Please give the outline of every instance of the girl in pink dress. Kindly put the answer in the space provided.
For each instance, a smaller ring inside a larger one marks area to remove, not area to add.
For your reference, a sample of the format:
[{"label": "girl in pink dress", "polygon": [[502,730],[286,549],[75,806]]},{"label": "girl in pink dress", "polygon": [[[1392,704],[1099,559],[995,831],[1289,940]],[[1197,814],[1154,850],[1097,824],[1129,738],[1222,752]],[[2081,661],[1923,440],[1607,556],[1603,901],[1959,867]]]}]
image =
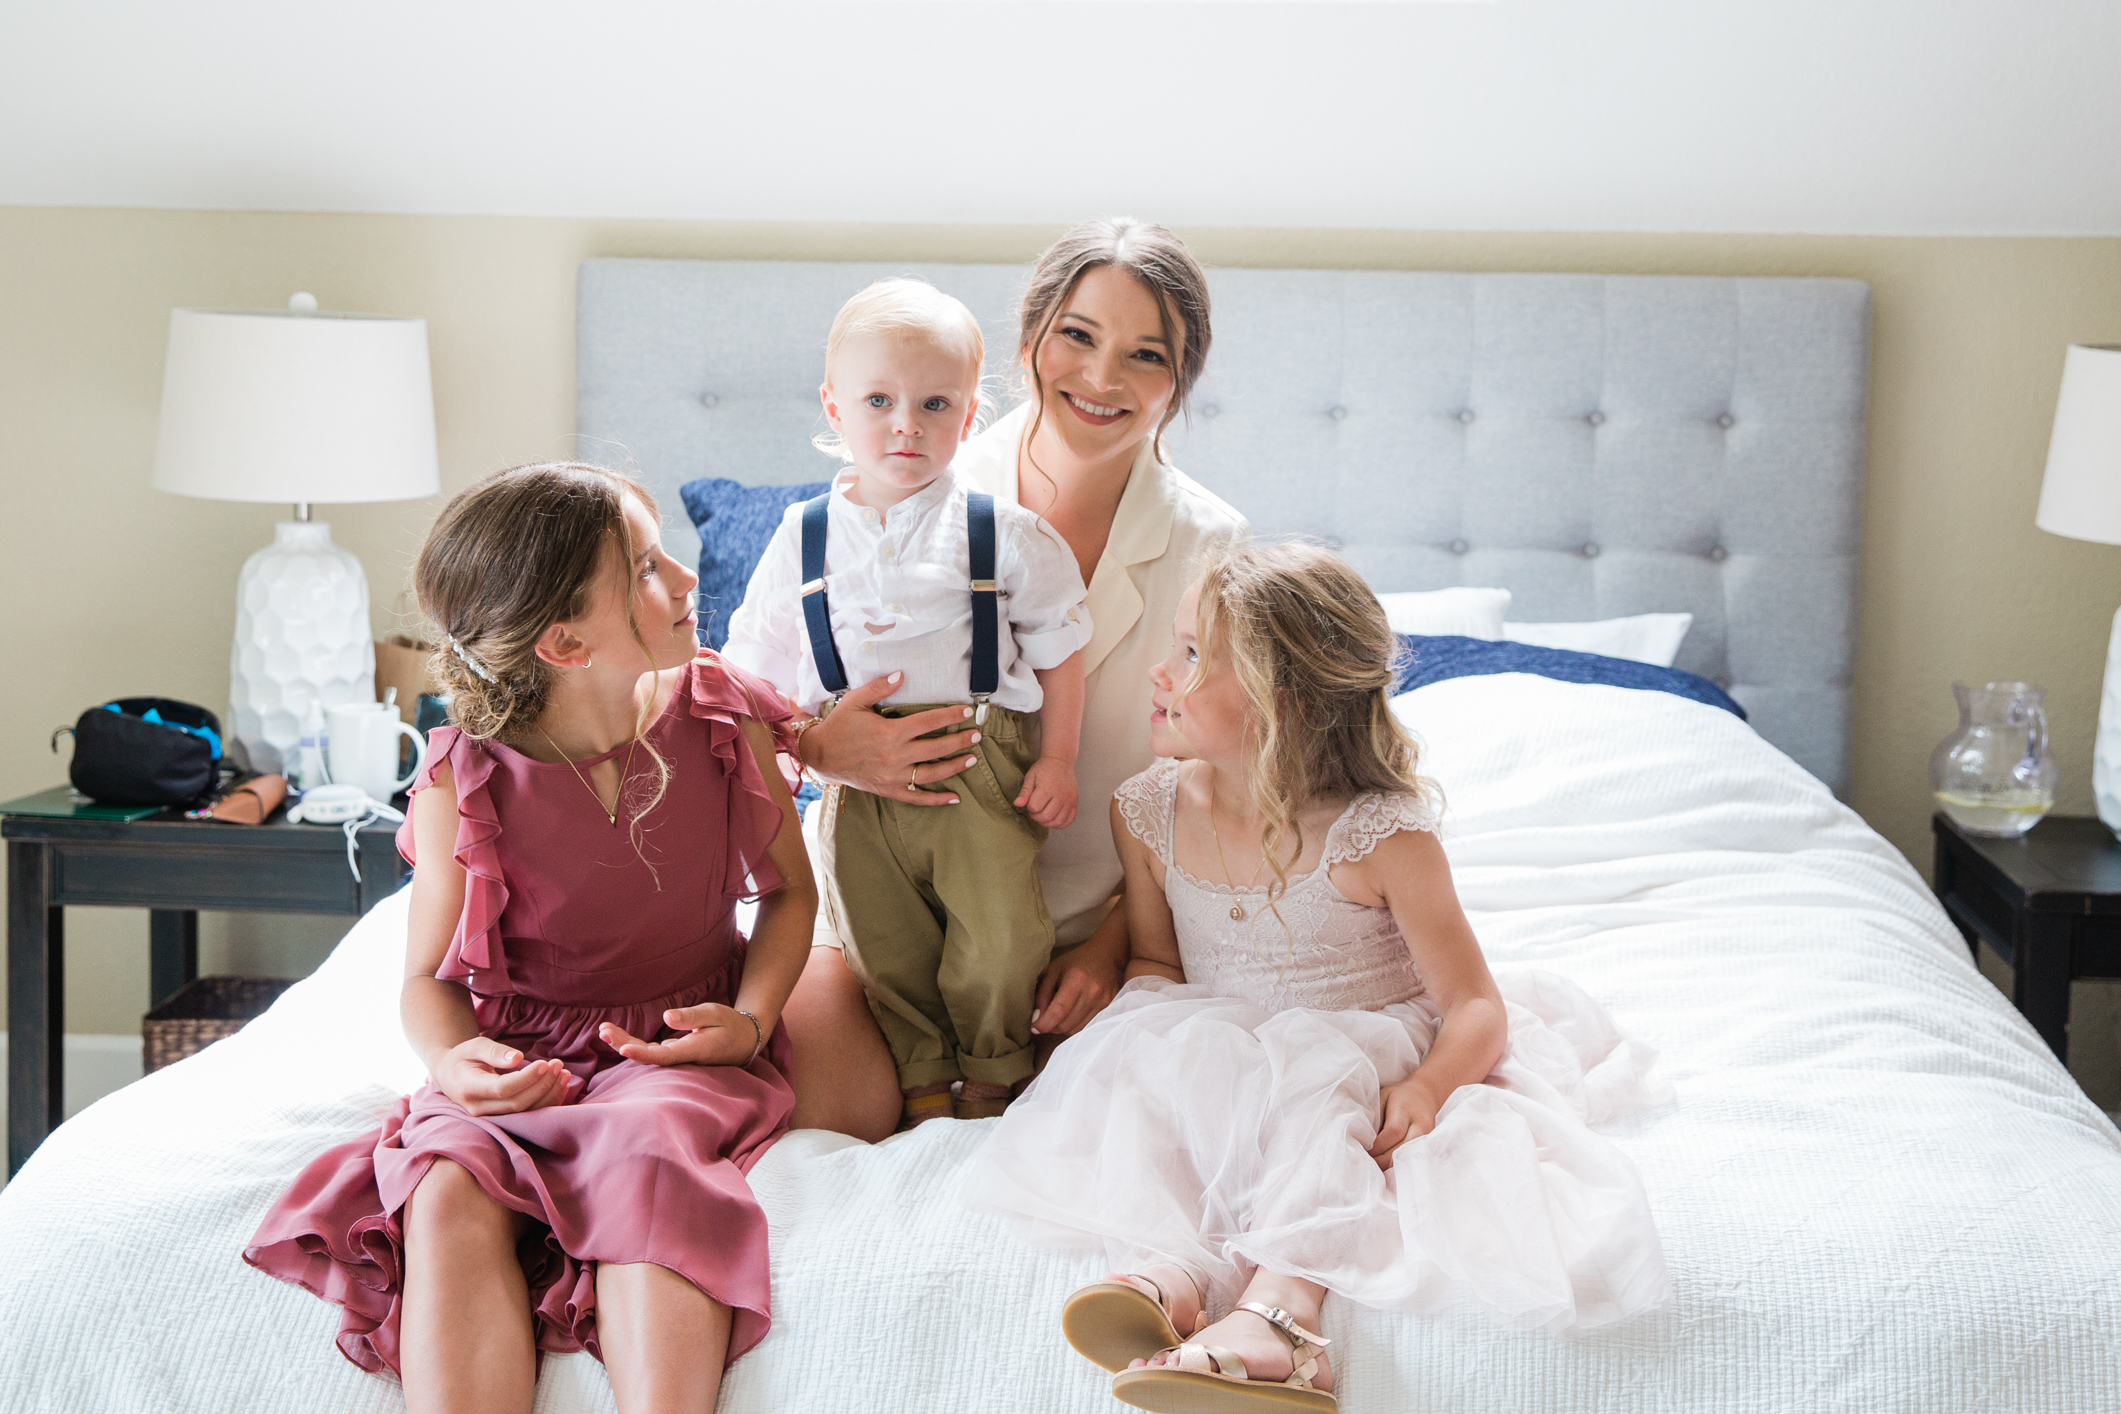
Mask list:
[{"label": "girl in pink dress", "polygon": [[1112,1372],[1115,1397],[1154,1412],[1331,1410],[1332,1363],[1317,1329],[1326,1292],[1381,1308],[1424,1312],[1469,1297],[1512,1324],[1554,1330],[1600,1326],[1661,1303],[1669,1280],[1637,1170],[1619,1149],[1587,1127],[1669,1095],[1648,1073],[1655,1054],[1623,1038],[1597,1003],[1559,976],[1490,974],[1435,833],[1443,802],[1389,706],[1395,642],[1376,599],[1349,566],[1322,549],[1290,545],[1240,548],[1217,559],[1177,606],[1172,657],[1151,670],[1152,749],[1164,760],[1120,786],[1112,806],[1135,958],[1120,996],[1069,1042],[1000,1121],[967,1178],[964,1192],[1041,1244],[1101,1250],[1120,1271],[1068,1299],[1062,1331],[1080,1352]]},{"label": "girl in pink dress", "polygon": [[[379,1130],[316,1158],[264,1219],[244,1259],[345,1308],[337,1346],[362,1369],[399,1373],[410,1409],[529,1411],[539,1352],[587,1349],[606,1363],[619,1410],[713,1409],[725,1364],[758,1343],[770,1322],[766,1223],[744,1175],[787,1125],[793,1102],[780,1011],[808,953],[816,896],[791,800],[775,761],[789,718],[772,689],[697,648],[693,572],[663,554],[654,504],[636,482],[592,466],[548,463],[499,473],[453,499],[429,536],[415,569],[418,600],[447,647],[436,654],[457,725],[437,729],[398,844],[416,866],[401,1013],[430,1078]],[[736,902],[760,899],[748,942],[732,921]]]}]

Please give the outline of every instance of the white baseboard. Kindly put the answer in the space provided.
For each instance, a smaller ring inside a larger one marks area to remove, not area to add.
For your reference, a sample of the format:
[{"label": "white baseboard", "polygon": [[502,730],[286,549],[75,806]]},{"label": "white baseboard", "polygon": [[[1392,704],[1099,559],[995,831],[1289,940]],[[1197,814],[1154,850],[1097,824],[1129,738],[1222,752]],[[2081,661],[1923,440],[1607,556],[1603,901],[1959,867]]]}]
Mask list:
[{"label": "white baseboard", "polygon": [[[69,1118],[104,1096],[141,1078],[143,1071],[143,1041],[139,1035],[68,1034],[63,1037],[64,1115]],[[6,1032],[0,1030],[0,1114],[5,1112]]]}]

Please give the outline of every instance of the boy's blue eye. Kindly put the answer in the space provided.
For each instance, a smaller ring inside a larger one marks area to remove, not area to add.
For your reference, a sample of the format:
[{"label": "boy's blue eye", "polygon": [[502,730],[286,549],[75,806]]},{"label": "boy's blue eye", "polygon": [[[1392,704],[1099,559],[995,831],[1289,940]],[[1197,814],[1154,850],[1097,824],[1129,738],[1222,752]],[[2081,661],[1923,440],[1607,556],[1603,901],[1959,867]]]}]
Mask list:
[{"label": "boy's blue eye", "polygon": [[871,394],[865,400],[868,406],[878,409],[884,409],[890,407],[890,401],[887,395],[879,394]]},{"label": "boy's blue eye", "polygon": [[941,396],[928,398],[923,405],[925,410],[932,413],[938,413],[947,410],[949,401]]}]

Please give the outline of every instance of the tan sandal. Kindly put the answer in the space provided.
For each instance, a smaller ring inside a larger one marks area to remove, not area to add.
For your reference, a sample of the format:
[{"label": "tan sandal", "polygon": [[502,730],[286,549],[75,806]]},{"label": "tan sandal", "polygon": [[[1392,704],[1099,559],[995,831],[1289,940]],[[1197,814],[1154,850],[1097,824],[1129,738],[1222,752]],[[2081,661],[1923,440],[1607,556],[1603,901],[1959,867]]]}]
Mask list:
[{"label": "tan sandal", "polygon": [[1287,1381],[1252,1381],[1241,1358],[1225,1348],[1194,1343],[1179,1344],[1162,1353],[1175,1356],[1175,1364],[1124,1369],[1115,1374],[1111,1393],[1121,1401],[1156,1414],[1275,1414],[1290,1410],[1337,1411],[1335,1395],[1311,1387],[1321,1354],[1330,1341],[1301,1327],[1282,1308],[1247,1302],[1235,1308],[1261,1317],[1291,1342],[1294,1367]]},{"label": "tan sandal", "polygon": [[1133,1361],[1177,1345],[1185,1336],[1196,1334],[1207,1323],[1206,1300],[1195,1281],[1196,1294],[1201,1297],[1192,1329],[1182,1334],[1176,1329],[1168,1300],[1157,1282],[1143,1275],[1128,1275],[1082,1287],[1069,1296],[1062,1311],[1063,1335],[1076,1351],[1108,1371],[1122,1371]]}]

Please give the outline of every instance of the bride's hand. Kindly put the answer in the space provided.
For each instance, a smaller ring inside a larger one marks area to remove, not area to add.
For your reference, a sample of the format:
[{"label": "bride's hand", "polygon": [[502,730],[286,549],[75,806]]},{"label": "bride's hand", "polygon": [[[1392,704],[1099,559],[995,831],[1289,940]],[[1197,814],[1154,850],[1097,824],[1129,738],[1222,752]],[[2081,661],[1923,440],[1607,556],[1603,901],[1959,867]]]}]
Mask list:
[{"label": "bride's hand", "polygon": [[[956,776],[977,759],[954,754],[959,746],[949,739],[917,740],[929,732],[970,729],[973,709],[954,705],[899,718],[886,718],[872,708],[899,687],[903,674],[895,673],[850,690],[830,714],[801,737],[802,764],[816,777],[889,799],[925,807],[958,804],[955,794],[913,789],[914,782],[926,787]],[[980,738],[976,729],[962,743],[968,747]]]},{"label": "bride's hand", "polygon": [[1380,1122],[1377,1138],[1368,1151],[1381,1168],[1389,1168],[1394,1150],[1408,1140],[1426,1135],[1434,1128],[1441,1101],[1431,1093],[1431,1088],[1418,1072],[1402,1081],[1382,1089]]}]

